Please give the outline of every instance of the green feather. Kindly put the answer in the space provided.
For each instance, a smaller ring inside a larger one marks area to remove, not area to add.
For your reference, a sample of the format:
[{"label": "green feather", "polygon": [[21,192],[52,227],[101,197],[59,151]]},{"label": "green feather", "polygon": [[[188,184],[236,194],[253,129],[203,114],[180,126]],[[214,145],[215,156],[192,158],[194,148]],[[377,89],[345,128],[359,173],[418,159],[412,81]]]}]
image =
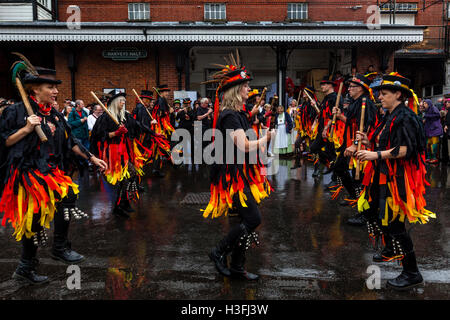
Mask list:
[{"label": "green feather", "polygon": [[26,64],[22,61],[18,61],[14,63],[12,67],[12,81],[15,86],[16,82],[16,77],[19,77],[20,79],[20,72],[24,71],[22,70],[27,70],[27,68]]}]

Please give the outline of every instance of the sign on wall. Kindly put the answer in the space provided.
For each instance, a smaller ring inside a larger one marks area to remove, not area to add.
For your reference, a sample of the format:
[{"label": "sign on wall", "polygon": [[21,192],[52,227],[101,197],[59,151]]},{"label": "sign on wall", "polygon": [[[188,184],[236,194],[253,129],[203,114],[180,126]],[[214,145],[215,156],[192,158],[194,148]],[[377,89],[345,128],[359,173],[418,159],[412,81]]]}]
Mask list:
[{"label": "sign on wall", "polygon": [[114,61],[135,61],[139,59],[146,58],[147,56],[147,52],[148,51],[139,49],[132,47],[134,48],[113,48],[109,50],[105,50],[101,53],[104,58],[111,59]]}]

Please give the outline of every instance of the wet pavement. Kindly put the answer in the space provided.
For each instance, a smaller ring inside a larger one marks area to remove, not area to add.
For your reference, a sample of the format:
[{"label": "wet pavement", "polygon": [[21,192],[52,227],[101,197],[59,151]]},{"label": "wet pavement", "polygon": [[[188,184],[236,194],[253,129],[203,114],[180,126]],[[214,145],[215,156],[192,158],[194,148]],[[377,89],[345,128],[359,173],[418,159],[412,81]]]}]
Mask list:
[{"label": "wet pavement", "polygon": [[[86,256],[86,260],[79,264],[81,275],[80,289],[68,289],[67,282],[72,273],[66,273],[67,265],[51,259],[49,246],[38,251],[40,261],[39,272],[50,276],[50,283],[38,286],[23,285],[11,279],[20,255],[20,245],[12,237],[13,230],[10,226],[0,228],[0,299],[277,299],[450,299],[450,269],[449,260],[450,244],[450,167],[429,167],[428,180],[431,185],[427,190],[428,209],[437,213],[438,217],[428,224],[414,226],[411,234],[414,242],[419,265],[426,284],[416,289],[400,293],[385,288],[386,280],[397,276],[402,268],[395,263],[372,263],[373,250],[369,243],[366,228],[348,226],[345,222],[357,209],[339,206],[323,188],[323,184],[329,183],[330,174],[313,180],[311,164],[292,171],[293,160],[280,160],[279,173],[269,178],[275,190],[260,208],[264,220],[258,229],[261,245],[248,251],[247,269],[262,275],[258,282],[251,283],[225,278],[217,273],[207,256],[208,252],[238,218],[203,219],[200,209],[206,206],[180,204],[188,193],[203,193],[209,191],[208,168],[187,166],[166,169],[167,175],[163,178],[144,177],[145,191],[135,206],[136,210],[129,221],[110,215],[110,191],[95,174],[79,181],[81,192],[79,207],[91,216],[87,219],[72,222],[70,235],[73,249]],[[370,275],[366,270],[372,264],[381,269],[381,289],[369,290],[365,281]]]}]

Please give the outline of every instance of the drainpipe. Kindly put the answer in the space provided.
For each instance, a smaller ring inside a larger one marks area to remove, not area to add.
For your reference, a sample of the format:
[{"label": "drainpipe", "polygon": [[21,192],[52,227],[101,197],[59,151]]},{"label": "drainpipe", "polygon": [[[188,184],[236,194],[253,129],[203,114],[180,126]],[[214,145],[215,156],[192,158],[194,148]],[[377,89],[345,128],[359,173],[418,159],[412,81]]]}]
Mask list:
[{"label": "drainpipe", "polygon": [[76,65],[76,60],[75,51],[70,51],[68,57],[68,67],[70,71],[71,75],[71,92],[72,100],[73,102],[76,98],[76,90],[75,75],[77,70]]}]

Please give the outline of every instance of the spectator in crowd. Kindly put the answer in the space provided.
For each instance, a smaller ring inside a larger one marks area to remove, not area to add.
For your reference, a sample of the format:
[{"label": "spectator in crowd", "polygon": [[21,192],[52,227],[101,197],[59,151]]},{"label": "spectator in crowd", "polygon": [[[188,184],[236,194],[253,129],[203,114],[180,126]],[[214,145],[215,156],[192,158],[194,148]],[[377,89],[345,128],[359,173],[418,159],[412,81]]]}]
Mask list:
[{"label": "spectator in crowd", "polygon": [[[200,101],[200,107],[198,107],[196,114],[196,120],[201,121],[202,121],[202,137],[206,130],[210,129],[212,126],[211,120],[212,118],[213,109],[209,107],[209,99],[207,98],[202,98]],[[203,145],[202,149],[203,149],[210,143],[207,141],[203,141],[202,145]]]},{"label": "spectator in crowd", "polygon": [[[270,128],[272,115],[271,104],[268,103],[264,105],[264,119],[265,119],[261,126],[264,130],[269,130]],[[273,144],[272,140],[271,140],[268,147],[268,153],[267,151],[268,156],[272,157],[273,155],[272,150],[273,152]],[[266,132],[267,131],[263,131],[263,136],[265,136]]]},{"label": "spectator in crowd", "polygon": [[200,106],[200,100],[195,100],[193,106],[194,104],[194,112],[198,112],[197,111]]},{"label": "spectator in crowd", "polygon": [[88,114],[84,109],[84,104],[83,100],[75,100],[75,108],[71,112],[68,117],[68,122],[72,129],[72,135],[79,139],[82,144],[89,150],[89,133],[87,120]]},{"label": "spectator in crowd", "polygon": [[425,132],[427,139],[427,162],[429,163],[436,164],[438,161],[438,149],[439,137],[443,135],[443,131],[442,126],[440,120],[440,114],[439,110],[435,107],[430,99],[424,99],[423,106],[425,111],[424,116],[424,122]]},{"label": "spectator in crowd", "polygon": [[53,103],[53,108],[59,112],[61,112],[61,110],[58,102],[55,100]]},{"label": "spectator in crowd", "polygon": [[343,95],[347,90],[347,86],[345,84],[345,79],[341,72],[339,71],[338,70],[335,74],[334,79],[334,89],[336,93],[339,91],[340,83],[343,83],[342,92]]},{"label": "spectator in crowd", "polygon": [[104,112],[102,107],[98,104],[94,104],[93,107],[93,112],[88,117],[87,124],[88,122],[88,128],[89,132],[93,130],[92,129],[94,126],[96,121],[103,113]]},{"label": "spectator in crowd", "polygon": [[445,115],[443,124],[444,128],[444,133],[442,147],[442,152],[443,156],[442,157],[442,161],[445,165],[446,162],[449,166],[450,164],[450,159],[449,155],[450,147],[450,98],[448,98],[444,100],[444,111]]},{"label": "spectator in crowd", "polygon": [[8,102],[9,105],[15,104],[16,102],[16,100],[14,99],[9,99]]},{"label": "spectator in crowd", "polygon": [[64,117],[67,122],[68,120],[69,114],[72,112],[73,108],[73,106],[71,102],[69,100],[69,102],[64,109],[63,112]]},{"label": "spectator in crowd", "polygon": [[274,153],[282,155],[290,155],[293,151],[293,145],[291,140],[291,136],[293,125],[292,119],[289,114],[285,111],[283,106],[279,105],[277,108],[277,113],[275,116],[275,122],[276,134],[274,144]]}]

